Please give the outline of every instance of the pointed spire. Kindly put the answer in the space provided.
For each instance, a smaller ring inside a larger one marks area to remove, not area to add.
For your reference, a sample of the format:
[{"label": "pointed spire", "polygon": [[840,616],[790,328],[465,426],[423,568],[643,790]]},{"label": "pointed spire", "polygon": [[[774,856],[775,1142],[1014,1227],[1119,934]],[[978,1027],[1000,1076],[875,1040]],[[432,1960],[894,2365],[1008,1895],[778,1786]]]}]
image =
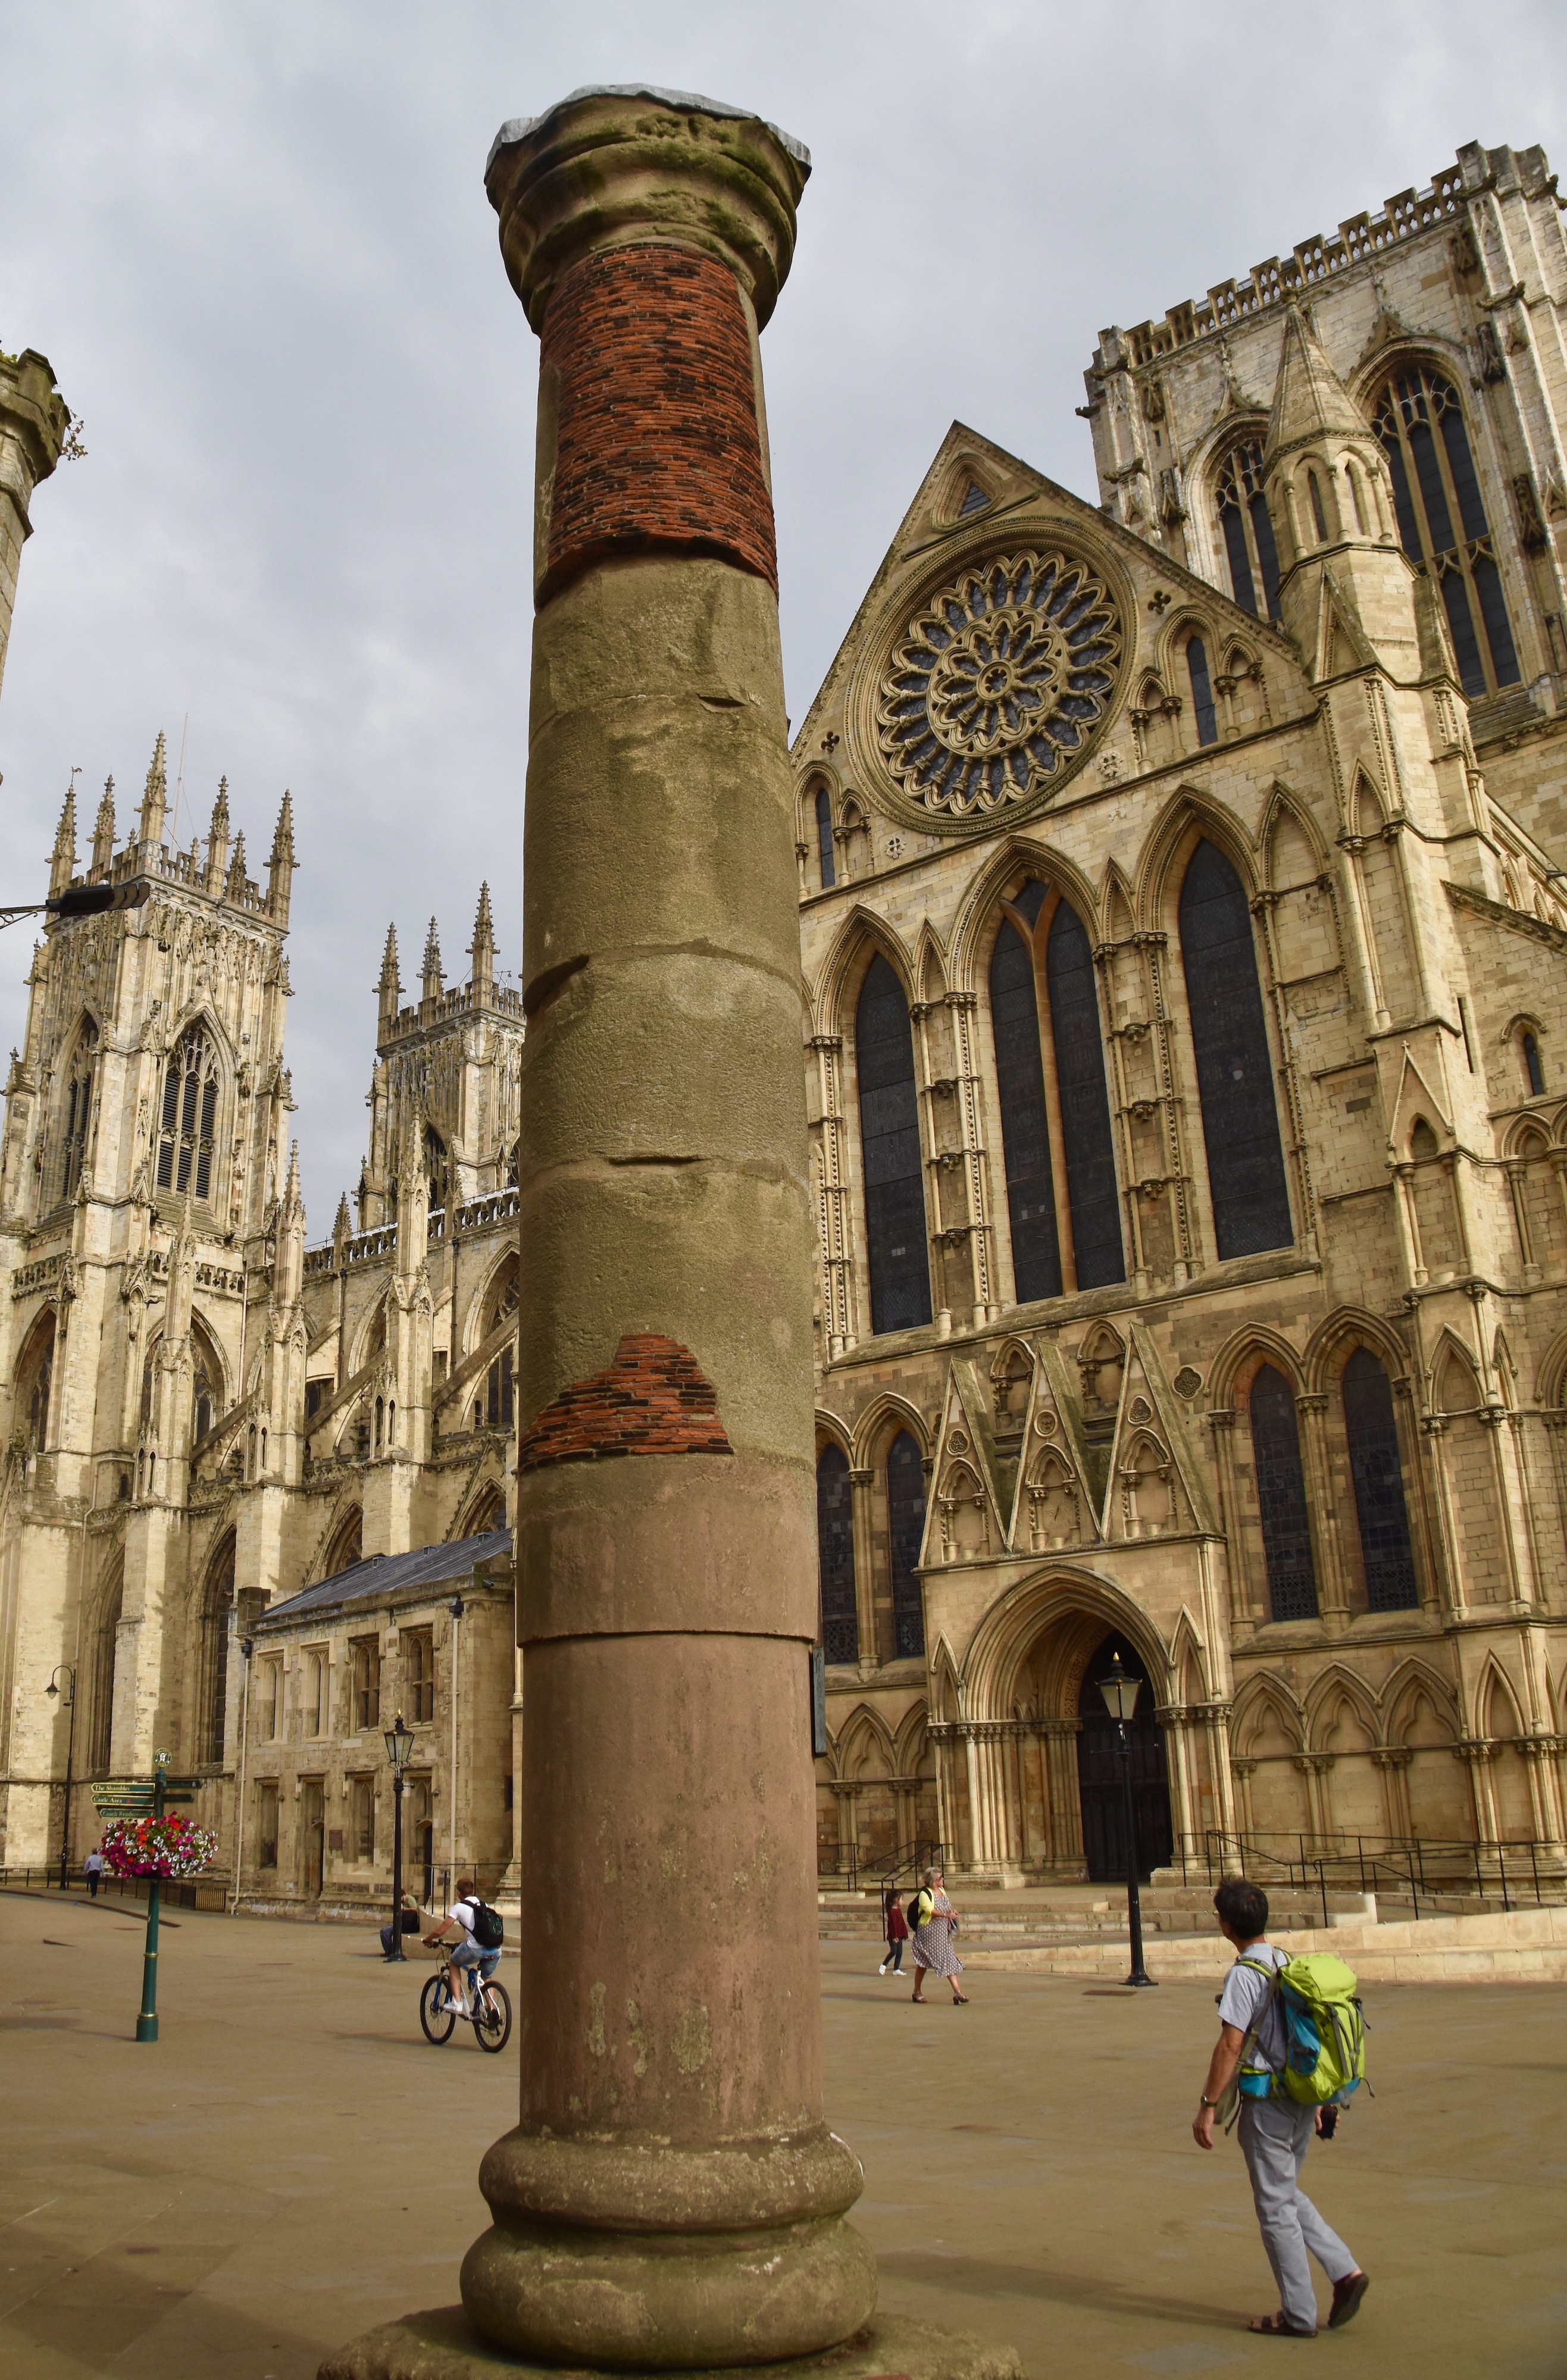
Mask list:
[{"label": "pointed spire", "polygon": [[397,1017],[402,990],[395,925],[392,924],[388,929],[377,990],[379,1010],[379,1029],[383,1038]]},{"label": "pointed spire", "polygon": [[493,982],[495,948],[488,882],[482,882],[480,888],[473,940],[469,946],[469,953],[472,960],[471,980],[475,988],[489,991]]},{"label": "pointed spire", "polygon": [[298,865],[294,842],[291,795],[285,788],[281,803],[269,860],[268,908],[273,914],[286,919],[289,903],[292,875]]},{"label": "pointed spire", "polygon": [[225,895],[231,902],[242,902],[246,893],[248,882],[244,835],[242,830],[235,838],[225,887]]},{"label": "pointed spire", "polygon": [[112,860],[116,830],[114,799],[114,780],[112,774],[106,778],[95,822],[92,845],[92,868],[95,872],[108,868]]},{"label": "pointed spire", "polygon": [[65,889],[69,883],[75,871],[77,851],[76,843],[76,821],[73,778],[63,805],[52,854],[49,890],[52,896]]},{"label": "pointed spire", "polygon": [[341,1194],[333,1231],[333,1241],[339,1244],[352,1235],[353,1226],[346,1193]]},{"label": "pointed spire", "polygon": [[422,966],[423,997],[427,1000],[440,998],[443,989],[443,970],[436,918],[431,917]]},{"label": "pointed spire", "polygon": [[153,755],[147,774],[140,811],[140,840],[144,843],[162,844],[167,802],[165,737],[161,730],[156,738]]},{"label": "pointed spire", "polygon": [[230,841],[230,817],[227,795],[227,780],[225,775],[221,778],[211,818],[205,880],[208,892],[215,894],[224,884]]},{"label": "pointed spire", "polygon": [[1265,466],[1296,446],[1320,440],[1325,435],[1348,436],[1363,443],[1370,436],[1369,424],[1343,384],[1299,306],[1292,302],[1286,309],[1282,352],[1265,450]]}]

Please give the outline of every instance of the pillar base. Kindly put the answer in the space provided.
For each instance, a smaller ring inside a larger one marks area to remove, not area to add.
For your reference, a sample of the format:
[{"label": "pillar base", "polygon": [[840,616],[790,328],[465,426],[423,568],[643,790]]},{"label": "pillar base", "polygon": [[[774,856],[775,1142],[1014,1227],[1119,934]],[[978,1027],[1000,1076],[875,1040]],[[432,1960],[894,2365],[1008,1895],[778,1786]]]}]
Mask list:
[{"label": "pillar base", "polygon": [[[776,2365],[754,2364],[704,2373],[700,2380],[754,2380],[769,2372],[794,2380],[1023,2380],[1017,2352],[909,2319],[878,2316],[864,2329],[838,2348]],[[562,2380],[562,2366],[516,2360],[475,2331],[460,2305],[415,2313],[375,2328],[328,2358],[320,2368],[317,2380],[500,2380],[504,2374],[537,2374],[541,2380]],[[675,2374],[621,2374],[618,2380],[675,2380]]]}]

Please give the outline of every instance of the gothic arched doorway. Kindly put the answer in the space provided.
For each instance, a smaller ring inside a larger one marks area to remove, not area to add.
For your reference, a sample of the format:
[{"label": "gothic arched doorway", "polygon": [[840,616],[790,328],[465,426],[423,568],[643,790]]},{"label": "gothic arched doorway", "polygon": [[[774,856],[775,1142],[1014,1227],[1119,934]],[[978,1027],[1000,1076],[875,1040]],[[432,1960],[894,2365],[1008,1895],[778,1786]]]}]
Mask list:
[{"label": "gothic arched doorway", "polygon": [[[1124,1882],[1126,1874],[1124,1791],[1117,1726],[1110,1718],[1097,1681],[1108,1674],[1117,1653],[1127,1674],[1147,1678],[1147,1665],[1122,1635],[1110,1633],[1097,1645],[1085,1669],[1078,1701],[1077,1767],[1084,1857],[1089,1879],[1098,1882]],[[1146,1682],[1128,1730],[1139,1876],[1145,1882],[1153,1869],[1169,1864],[1173,1845],[1163,1734],[1154,1718],[1154,1688]]]}]

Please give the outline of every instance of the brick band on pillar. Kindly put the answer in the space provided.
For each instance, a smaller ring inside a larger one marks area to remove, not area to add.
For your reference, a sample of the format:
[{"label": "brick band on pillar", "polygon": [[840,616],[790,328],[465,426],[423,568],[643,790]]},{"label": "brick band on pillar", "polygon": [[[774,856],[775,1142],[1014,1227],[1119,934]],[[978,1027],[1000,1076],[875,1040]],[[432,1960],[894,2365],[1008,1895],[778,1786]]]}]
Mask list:
[{"label": "brick band on pillar", "polygon": [[734,273],[723,262],[693,250],[650,242],[618,248],[587,258],[567,274],[551,296],[542,331],[542,364],[556,379],[556,455],[540,601],[547,601],[587,565],[616,552],[662,549],[715,556],[777,585],[774,523],[759,430],[751,334]]}]

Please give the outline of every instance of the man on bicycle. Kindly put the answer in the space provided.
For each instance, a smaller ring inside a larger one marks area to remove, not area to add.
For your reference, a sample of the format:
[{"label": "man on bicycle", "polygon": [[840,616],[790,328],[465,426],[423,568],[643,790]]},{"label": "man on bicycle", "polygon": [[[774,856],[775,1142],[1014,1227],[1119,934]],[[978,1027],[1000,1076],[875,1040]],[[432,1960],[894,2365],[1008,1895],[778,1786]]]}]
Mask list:
[{"label": "man on bicycle", "polygon": [[500,1963],[501,1950],[483,1948],[475,1934],[479,1905],[473,1878],[464,1876],[457,1879],[457,1897],[441,1925],[422,1938],[426,1947],[439,1948],[456,1934],[456,1941],[448,1963],[450,2003],[453,2013],[471,2022],[471,2013],[466,2002],[462,1970],[472,1969],[488,1981]]}]

